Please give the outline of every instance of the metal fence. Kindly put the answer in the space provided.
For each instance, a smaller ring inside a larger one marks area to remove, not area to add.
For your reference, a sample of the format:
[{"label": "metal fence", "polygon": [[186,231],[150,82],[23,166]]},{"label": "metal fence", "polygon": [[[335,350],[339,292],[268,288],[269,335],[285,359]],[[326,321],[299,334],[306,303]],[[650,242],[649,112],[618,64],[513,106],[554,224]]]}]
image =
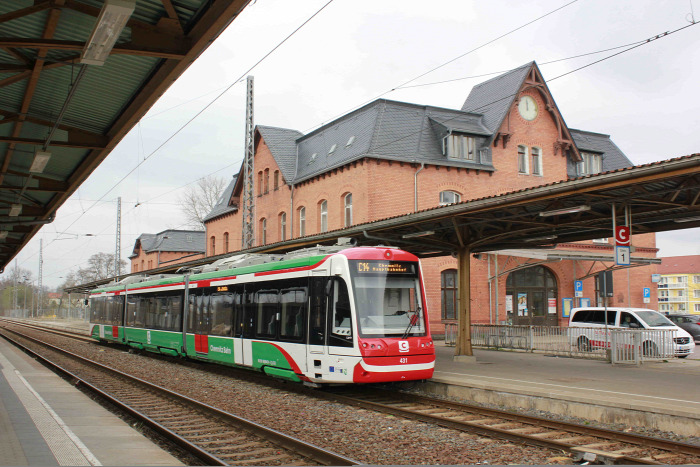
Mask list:
[{"label": "metal fence", "polygon": [[[539,326],[489,325],[475,324],[471,326],[471,336],[472,346],[500,350],[518,350],[576,357],[609,360],[613,363],[633,363],[638,364],[644,361],[675,358],[673,330],[617,329],[609,328],[606,335],[606,328],[594,327],[561,327]],[[445,324],[445,343],[450,346],[457,345],[457,324]]]}]

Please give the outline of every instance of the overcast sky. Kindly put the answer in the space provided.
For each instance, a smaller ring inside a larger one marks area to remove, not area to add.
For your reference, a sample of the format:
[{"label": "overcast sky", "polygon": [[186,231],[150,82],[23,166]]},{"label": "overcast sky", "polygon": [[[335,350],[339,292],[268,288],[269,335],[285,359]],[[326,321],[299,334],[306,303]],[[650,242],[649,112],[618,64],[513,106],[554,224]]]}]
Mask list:
[{"label": "overcast sky", "polygon": [[[378,97],[421,104],[460,109],[472,86],[535,59],[569,128],[606,133],[636,165],[700,152],[700,25],[695,25],[560,78],[553,78],[625,49],[621,48],[567,60],[562,59],[631,44],[690,25],[694,15],[700,21],[700,0],[643,1],[639,0],[563,0],[519,2],[500,0],[481,1],[335,0],[251,72],[255,79],[255,124],[295,129],[305,133]],[[39,239],[43,239],[43,284],[57,287],[67,272],[84,266],[91,254],[115,251],[116,199],[122,197],[121,258],[127,259],[139,234],[184,227],[184,219],[176,203],[183,187],[212,172],[227,179],[238,171],[244,150],[245,72],[324,5],[327,0],[257,0],[248,7],[160,100],[58,212],[56,221],[44,227],[17,257],[17,264],[39,276]],[[656,235],[661,257],[700,253],[700,228]],[[108,190],[145,159],[143,164],[113,190]],[[212,104],[184,129],[177,131],[208,104]],[[455,61],[414,81],[410,81],[458,57]],[[558,8],[562,8],[532,24],[526,24]],[[219,99],[213,100],[233,84]]]}]

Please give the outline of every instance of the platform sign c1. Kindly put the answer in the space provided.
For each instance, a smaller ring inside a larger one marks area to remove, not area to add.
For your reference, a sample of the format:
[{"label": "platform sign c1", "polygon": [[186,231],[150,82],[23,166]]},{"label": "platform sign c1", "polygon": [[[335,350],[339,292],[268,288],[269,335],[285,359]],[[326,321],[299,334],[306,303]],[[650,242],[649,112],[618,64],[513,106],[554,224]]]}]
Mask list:
[{"label": "platform sign c1", "polygon": [[621,246],[617,245],[619,246],[615,246],[615,255],[616,265],[630,265],[630,246]]},{"label": "platform sign c1", "polygon": [[615,226],[615,239],[616,245],[621,246],[630,246],[630,226]]}]

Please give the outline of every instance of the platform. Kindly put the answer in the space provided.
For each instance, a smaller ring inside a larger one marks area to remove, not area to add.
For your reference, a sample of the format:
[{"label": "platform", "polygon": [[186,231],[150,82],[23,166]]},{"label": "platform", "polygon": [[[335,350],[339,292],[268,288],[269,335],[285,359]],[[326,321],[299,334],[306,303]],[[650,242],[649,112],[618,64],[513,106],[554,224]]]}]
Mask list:
[{"label": "platform", "polygon": [[134,466],[183,465],[180,461],[166,452],[64,380],[0,337],[0,465],[24,466],[93,465],[127,465]]},{"label": "platform", "polygon": [[664,362],[646,362],[641,365],[613,365],[603,361],[561,357],[535,353],[474,349],[474,358],[458,362],[454,361],[454,348],[438,343],[436,347],[437,360],[434,377],[424,387],[430,393],[457,397],[504,407],[521,407],[612,423],[648,427],[690,436],[700,436],[700,348],[685,359],[675,359]]}]

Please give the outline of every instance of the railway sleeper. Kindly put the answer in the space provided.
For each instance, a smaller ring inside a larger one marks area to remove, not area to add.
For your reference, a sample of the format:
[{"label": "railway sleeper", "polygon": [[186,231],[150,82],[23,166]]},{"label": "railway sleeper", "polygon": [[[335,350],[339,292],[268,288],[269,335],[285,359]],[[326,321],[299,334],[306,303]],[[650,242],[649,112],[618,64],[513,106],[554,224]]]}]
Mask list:
[{"label": "railway sleeper", "polygon": [[221,439],[227,440],[233,437],[240,435],[240,432],[230,431],[226,431],[218,433],[209,433],[193,435],[187,435],[186,437],[188,440],[195,441],[207,438],[212,438],[216,437],[216,440],[212,439],[211,441],[217,441]]},{"label": "railway sleeper", "polygon": [[277,461],[284,461],[285,459],[289,459],[290,456],[267,456],[269,457],[258,458],[245,460],[235,461],[228,462],[229,465],[259,465],[270,464]]},{"label": "railway sleeper", "polygon": [[[259,449],[242,452],[226,453],[218,455],[216,456],[222,459],[237,459],[237,458],[253,456],[268,454],[272,452],[276,452],[278,450],[271,448],[259,448]],[[289,457],[287,454],[283,457]],[[261,460],[258,457],[257,460]]]},{"label": "railway sleeper", "polygon": [[623,455],[613,453],[584,447],[571,447],[572,457],[574,461],[583,461],[600,463],[605,464],[616,464],[620,459],[624,457]]}]

